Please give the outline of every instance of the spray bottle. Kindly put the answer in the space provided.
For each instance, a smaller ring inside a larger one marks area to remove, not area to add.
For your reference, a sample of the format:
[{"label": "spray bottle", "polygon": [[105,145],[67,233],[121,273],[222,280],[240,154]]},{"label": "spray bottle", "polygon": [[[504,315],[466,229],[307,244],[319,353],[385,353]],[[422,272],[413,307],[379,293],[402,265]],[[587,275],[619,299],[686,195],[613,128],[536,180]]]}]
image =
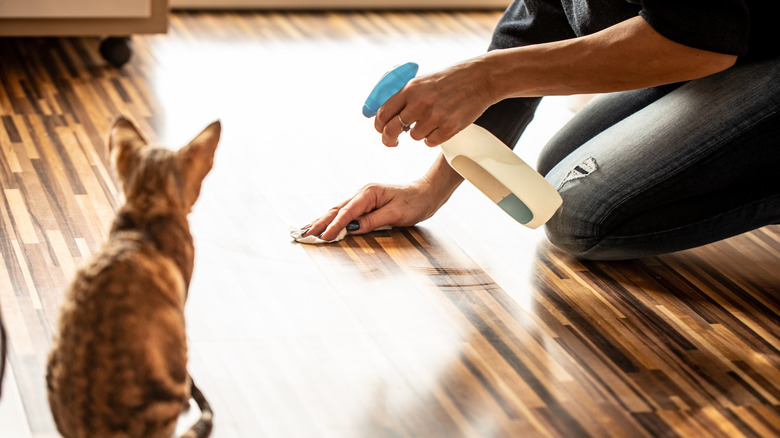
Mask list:
[{"label": "spray bottle", "polygon": [[[518,222],[530,228],[536,228],[547,222],[561,205],[562,199],[553,186],[502,142],[482,127],[473,124],[468,126],[440,146],[442,152],[449,165]],[[397,67],[384,75],[371,92],[363,107],[363,116],[373,117],[386,100],[403,88],[407,82],[416,76],[419,65],[410,62]]]}]

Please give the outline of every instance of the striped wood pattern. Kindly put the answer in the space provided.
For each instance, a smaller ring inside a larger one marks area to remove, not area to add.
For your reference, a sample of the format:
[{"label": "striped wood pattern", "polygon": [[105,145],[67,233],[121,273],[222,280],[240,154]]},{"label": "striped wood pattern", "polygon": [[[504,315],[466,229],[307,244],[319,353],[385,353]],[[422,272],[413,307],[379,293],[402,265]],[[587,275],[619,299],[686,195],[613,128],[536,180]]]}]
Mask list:
[{"label": "striped wood pattern", "polygon": [[[0,408],[0,436],[55,437],[45,398],[43,368],[62,291],[72,273],[101,242],[119,199],[107,166],[103,133],[118,112],[133,117],[152,140],[181,146],[216,117],[223,121],[223,140],[191,222],[198,253],[187,313],[192,372],[215,409],[215,437],[498,437],[661,436],[780,437],[780,227],[772,226],[692,251],[622,263],[580,263],[547,245],[540,231],[519,227],[467,185],[433,218],[414,228],[379,232],[327,246],[309,247],[289,243],[287,226],[301,225],[369,181],[401,182],[421,175],[436,152],[404,139],[398,148],[386,149],[358,110],[367,91],[386,69],[410,59],[431,70],[485,50],[497,12],[419,13],[182,13],[172,15],[169,35],[136,37],[134,59],[119,72],[102,64],[93,39],[0,39],[0,299],[11,342],[10,367]],[[549,99],[517,150],[531,161],[539,144],[569,116],[566,99]]]}]

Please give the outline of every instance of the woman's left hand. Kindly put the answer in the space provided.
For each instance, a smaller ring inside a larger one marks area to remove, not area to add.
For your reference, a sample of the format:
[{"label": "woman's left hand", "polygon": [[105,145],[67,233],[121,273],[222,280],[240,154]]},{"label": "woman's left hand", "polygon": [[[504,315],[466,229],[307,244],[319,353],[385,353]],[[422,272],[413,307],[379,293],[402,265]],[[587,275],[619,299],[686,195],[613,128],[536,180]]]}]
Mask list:
[{"label": "woman's left hand", "polygon": [[398,145],[398,137],[404,130],[403,123],[411,127],[410,136],[416,140],[424,140],[428,146],[436,146],[444,142],[473,122],[492,104],[498,101],[493,95],[490,85],[489,72],[481,61],[481,56],[435,73],[413,78],[397,93],[388,99],[378,111],[375,120],[375,129],[382,134],[382,143],[391,147]]}]

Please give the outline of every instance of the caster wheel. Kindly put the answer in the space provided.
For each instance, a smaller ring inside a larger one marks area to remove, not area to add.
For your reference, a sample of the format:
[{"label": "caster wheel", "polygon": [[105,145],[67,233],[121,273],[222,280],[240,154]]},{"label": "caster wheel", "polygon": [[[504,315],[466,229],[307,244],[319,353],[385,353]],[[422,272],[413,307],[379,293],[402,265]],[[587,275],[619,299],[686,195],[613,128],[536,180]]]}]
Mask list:
[{"label": "caster wheel", "polygon": [[100,53],[105,60],[113,66],[117,68],[121,67],[129,61],[132,52],[130,38],[128,37],[109,37],[102,41],[99,48]]}]

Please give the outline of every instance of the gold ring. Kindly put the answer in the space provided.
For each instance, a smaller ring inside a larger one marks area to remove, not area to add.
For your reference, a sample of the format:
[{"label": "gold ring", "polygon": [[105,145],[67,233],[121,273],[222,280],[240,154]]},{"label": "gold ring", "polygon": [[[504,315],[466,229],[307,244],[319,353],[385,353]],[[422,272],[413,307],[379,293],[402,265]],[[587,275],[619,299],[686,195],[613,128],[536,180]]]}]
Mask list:
[{"label": "gold ring", "polygon": [[399,113],[397,116],[397,117],[402,126],[402,130],[405,132],[407,132],[410,130],[411,126],[405,123],[402,119]]}]

